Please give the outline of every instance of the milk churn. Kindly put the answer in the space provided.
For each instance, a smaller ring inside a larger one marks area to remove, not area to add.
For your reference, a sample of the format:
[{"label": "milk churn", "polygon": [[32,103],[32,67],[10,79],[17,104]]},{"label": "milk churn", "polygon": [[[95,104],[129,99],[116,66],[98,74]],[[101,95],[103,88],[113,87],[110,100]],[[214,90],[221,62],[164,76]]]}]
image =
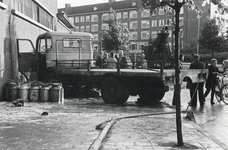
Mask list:
[{"label": "milk churn", "polygon": [[18,99],[18,87],[17,83],[13,82],[11,82],[9,83],[8,94],[8,99],[9,101],[13,101],[17,99]]},{"label": "milk churn", "polygon": [[28,101],[28,88],[27,83],[21,83],[19,89],[18,90],[18,94],[20,99],[23,99],[23,101]]},{"label": "milk churn", "polygon": [[53,102],[59,102],[61,99],[61,88],[62,88],[60,84],[58,83],[52,83],[52,87],[51,87],[49,92],[50,96],[50,101]]},{"label": "milk churn", "polygon": [[35,102],[39,101],[39,86],[36,84],[31,84],[31,87],[29,88],[28,95],[28,101],[31,102]]},{"label": "milk churn", "polygon": [[48,102],[49,100],[49,91],[51,86],[49,85],[43,85],[40,89],[40,101],[43,102]]}]

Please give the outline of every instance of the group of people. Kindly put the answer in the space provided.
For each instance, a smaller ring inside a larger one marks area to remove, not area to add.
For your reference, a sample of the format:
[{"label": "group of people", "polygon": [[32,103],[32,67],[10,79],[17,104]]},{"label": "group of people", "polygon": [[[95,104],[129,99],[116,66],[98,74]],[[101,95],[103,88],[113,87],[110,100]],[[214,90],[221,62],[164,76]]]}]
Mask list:
[{"label": "group of people", "polygon": [[[110,52],[109,54],[103,51],[101,51],[96,60],[96,66],[99,68],[116,69],[117,67],[118,62],[120,66],[118,67],[123,68],[132,68],[132,63],[129,57],[124,55],[124,51],[123,50],[119,50],[118,54],[113,53],[115,52]],[[136,65],[138,65],[138,67],[145,68],[147,67],[147,63],[145,59],[145,54],[141,54],[140,62]]]},{"label": "group of people", "polygon": [[[208,76],[206,80],[206,85],[205,83],[206,90],[204,94],[204,81],[200,81],[196,83],[191,83],[189,87],[190,91],[191,101],[189,105],[192,106],[197,106],[197,92],[199,95],[199,100],[200,106],[204,106],[205,102],[205,99],[211,91],[211,96],[210,101],[211,105],[214,105],[214,97],[216,81],[217,75],[224,72],[224,70],[219,70],[217,66],[217,59],[213,58],[211,61],[211,63],[208,67]],[[193,61],[190,65],[189,69],[202,69],[207,68],[206,64],[202,63],[204,62],[199,61],[200,57],[198,54],[194,54],[193,57]],[[202,75],[202,72],[201,73]]]}]

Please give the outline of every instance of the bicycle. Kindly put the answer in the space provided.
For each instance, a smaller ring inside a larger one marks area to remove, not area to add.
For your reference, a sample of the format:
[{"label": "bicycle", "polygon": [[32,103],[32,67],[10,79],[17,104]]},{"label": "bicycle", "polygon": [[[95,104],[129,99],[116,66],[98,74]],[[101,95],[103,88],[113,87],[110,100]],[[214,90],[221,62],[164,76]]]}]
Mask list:
[{"label": "bicycle", "polygon": [[224,81],[225,76],[226,78],[227,72],[224,73],[220,74],[217,75],[217,76],[215,88],[215,96],[218,101],[219,102],[223,101],[227,106],[228,104],[228,84],[225,84]]}]

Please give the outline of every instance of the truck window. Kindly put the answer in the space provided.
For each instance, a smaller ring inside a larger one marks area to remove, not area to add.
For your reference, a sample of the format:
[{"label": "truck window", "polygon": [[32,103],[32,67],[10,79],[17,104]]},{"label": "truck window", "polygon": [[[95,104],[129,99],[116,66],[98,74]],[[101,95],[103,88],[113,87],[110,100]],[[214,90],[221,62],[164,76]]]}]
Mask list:
[{"label": "truck window", "polygon": [[18,40],[18,49],[19,51],[17,52],[22,53],[34,53],[35,51],[33,46],[30,40],[23,39],[25,40]]},{"label": "truck window", "polygon": [[[52,49],[52,45],[51,38],[48,38],[44,39],[40,39],[40,43],[39,52],[42,53],[46,53],[46,51]],[[45,41],[46,39],[46,43]]]},{"label": "truck window", "polygon": [[80,39],[68,38],[64,38],[63,41],[63,47],[68,48],[73,48],[71,47],[78,48],[80,47],[80,42],[81,40]]}]

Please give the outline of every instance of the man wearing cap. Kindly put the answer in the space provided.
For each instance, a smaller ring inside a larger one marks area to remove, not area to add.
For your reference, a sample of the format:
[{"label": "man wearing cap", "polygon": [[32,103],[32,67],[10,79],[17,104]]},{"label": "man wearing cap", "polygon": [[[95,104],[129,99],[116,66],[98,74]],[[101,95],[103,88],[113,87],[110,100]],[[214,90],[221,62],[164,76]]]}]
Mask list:
[{"label": "man wearing cap", "polygon": [[[191,100],[192,98],[190,106],[197,106],[197,92],[198,90],[199,98],[200,106],[204,106],[204,104],[205,100],[203,95],[204,93],[203,89],[204,85],[204,82],[199,82],[199,85],[198,83],[194,83],[192,83],[190,90]],[[190,65],[190,69],[203,69],[204,67],[204,63],[200,61],[199,62],[200,56],[197,54],[196,53],[193,57],[193,61]],[[196,91],[194,94],[195,89]],[[197,84],[198,84],[198,88],[197,85]]]}]

